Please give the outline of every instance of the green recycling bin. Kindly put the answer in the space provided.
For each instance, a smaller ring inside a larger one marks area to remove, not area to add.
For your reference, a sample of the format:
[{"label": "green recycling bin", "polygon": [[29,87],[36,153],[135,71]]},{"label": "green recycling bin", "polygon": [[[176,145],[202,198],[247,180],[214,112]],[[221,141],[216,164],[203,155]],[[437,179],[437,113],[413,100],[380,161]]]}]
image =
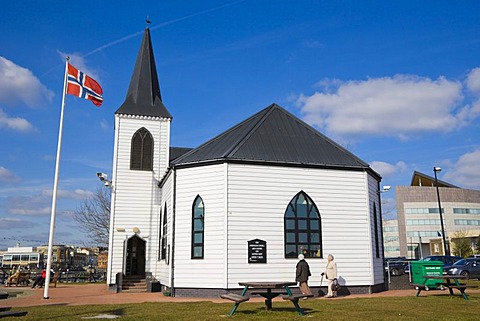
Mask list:
[{"label": "green recycling bin", "polygon": [[424,276],[441,276],[443,273],[443,262],[439,261],[414,261],[410,262],[411,266],[410,270],[412,278],[412,282],[415,284],[425,284],[425,286],[431,289],[435,289],[439,283],[443,283],[443,280],[439,279],[438,280],[434,279],[425,279]]}]

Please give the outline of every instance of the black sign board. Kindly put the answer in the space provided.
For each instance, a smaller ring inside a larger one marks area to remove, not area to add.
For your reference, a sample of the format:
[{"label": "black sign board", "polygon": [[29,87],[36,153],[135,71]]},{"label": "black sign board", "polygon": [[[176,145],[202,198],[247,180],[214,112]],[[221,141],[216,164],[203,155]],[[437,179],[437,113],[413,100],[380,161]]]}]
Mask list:
[{"label": "black sign board", "polygon": [[267,248],[266,241],[258,239],[254,239],[254,240],[247,241],[248,245],[248,263],[267,263]]}]

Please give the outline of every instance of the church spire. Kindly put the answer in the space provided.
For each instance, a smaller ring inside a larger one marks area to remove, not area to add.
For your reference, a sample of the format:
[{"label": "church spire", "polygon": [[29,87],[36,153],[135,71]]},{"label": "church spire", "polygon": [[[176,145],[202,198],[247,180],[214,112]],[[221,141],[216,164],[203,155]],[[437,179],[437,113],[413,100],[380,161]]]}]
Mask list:
[{"label": "church spire", "polygon": [[162,101],[153,51],[151,40],[148,26],[145,30],[140,49],[136,61],[132,77],[131,78],[125,101],[116,112],[116,114],[123,114],[145,116],[150,116],[168,118],[172,118]]}]

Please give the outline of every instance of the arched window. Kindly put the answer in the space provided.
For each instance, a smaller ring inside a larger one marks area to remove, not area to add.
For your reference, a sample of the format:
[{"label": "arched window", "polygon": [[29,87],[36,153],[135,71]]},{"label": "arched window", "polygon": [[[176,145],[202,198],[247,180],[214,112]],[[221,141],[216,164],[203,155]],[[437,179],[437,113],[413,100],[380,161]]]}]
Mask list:
[{"label": "arched window", "polygon": [[307,258],[323,258],[322,248],[321,225],[321,220],[319,212],[312,200],[305,192],[301,191],[291,200],[285,212],[284,219],[285,245],[285,258],[297,258],[298,254],[302,253]]},{"label": "arched window", "polygon": [[162,225],[162,216],[163,218],[162,212],[163,212],[161,207],[160,211],[159,220],[159,236],[158,253],[158,259],[159,261],[162,260],[162,252],[163,242]]},{"label": "arched window", "polygon": [[162,237],[162,246],[161,251],[162,259],[167,259],[167,226],[168,228],[167,221],[167,205],[165,202],[165,205],[163,215]]},{"label": "arched window", "polygon": [[205,213],[203,199],[198,195],[193,202],[192,211],[192,225],[191,258],[194,259],[202,259],[204,256],[204,215]]},{"label": "arched window", "polygon": [[152,136],[148,130],[142,127],[133,135],[131,142],[131,156],[130,169],[135,170],[140,170],[151,171],[153,168],[153,156],[154,144]]}]

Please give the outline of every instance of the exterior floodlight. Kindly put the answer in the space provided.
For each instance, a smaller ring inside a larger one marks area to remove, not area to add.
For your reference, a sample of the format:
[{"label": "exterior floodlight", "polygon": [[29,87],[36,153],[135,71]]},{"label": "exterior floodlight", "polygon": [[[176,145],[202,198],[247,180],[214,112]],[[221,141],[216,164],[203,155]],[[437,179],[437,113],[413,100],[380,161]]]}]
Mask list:
[{"label": "exterior floodlight", "polygon": [[439,167],[434,167],[433,169],[435,173],[440,172],[441,172],[442,169]]},{"label": "exterior floodlight", "polygon": [[100,181],[104,183],[104,185],[111,188],[112,186],[112,181],[110,180],[108,180],[108,175],[104,173],[99,172],[96,174]]},{"label": "exterior floodlight", "polygon": [[97,176],[102,182],[108,179],[108,175],[104,173],[99,172],[98,171]]},{"label": "exterior floodlight", "polygon": [[382,192],[386,192],[390,190],[391,188],[391,186],[390,185],[386,185],[385,187],[384,185]]}]

